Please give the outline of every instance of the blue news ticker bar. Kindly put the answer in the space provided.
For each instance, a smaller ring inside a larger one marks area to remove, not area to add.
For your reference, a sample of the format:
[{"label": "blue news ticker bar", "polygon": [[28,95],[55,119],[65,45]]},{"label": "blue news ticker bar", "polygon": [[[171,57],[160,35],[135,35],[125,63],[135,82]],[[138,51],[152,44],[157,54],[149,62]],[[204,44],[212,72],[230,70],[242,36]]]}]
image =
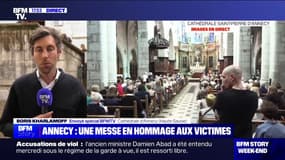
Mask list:
[{"label": "blue news ticker bar", "polygon": [[206,124],[205,125],[191,124],[14,124],[14,138],[18,139],[35,138],[35,139],[40,138],[49,139],[53,138],[58,139],[67,139],[74,138],[78,139],[87,138],[107,139],[118,138],[170,138],[174,137],[179,139],[180,138],[232,138],[233,130],[231,126]]},{"label": "blue news ticker bar", "polygon": [[[221,156],[218,160],[233,160],[233,140],[228,138],[210,139],[211,138],[191,139],[187,138],[183,139],[177,139],[172,137],[167,139],[128,139],[124,138],[120,139],[77,139],[62,139],[58,140],[54,139],[45,140],[39,139],[24,139],[18,140],[0,141],[0,153],[2,153],[9,156],[10,159],[23,160],[23,159],[48,160],[66,160],[64,159],[73,160],[78,160],[101,159],[105,160],[114,159],[123,159],[148,160],[173,159],[202,160],[209,159]],[[15,150],[20,149],[32,149],[51,150],[74,150],[81,149],[85,150],[90,148],[97,150],[113,149],[118,150],[132,150],[136,151],[138,149],[147,150],[172,149],[177,148],[187,150],[187,153],[149,153],[143,152],[132,154],[118,153],[106,153],[102,154],[102,151],[98,153],[91,153],[71,154],[66,152],[62,152],[54,154],[26,154],[28,153],[23,154],[15,153]],[[67,144],[68,143],[78,144],[78,147],[71,147],[67,145],[63,146],[62,145],[54,147],[47,147],[43,146],[39,147],[29,147],[19,146],[19,143],[42,143],[40,142],[49,143],[57,143],[55,144],[63,143]],[[86,144],[91,143],[123,143],[132,143],[131,147],[125,146],[116,146],[118,147],[110,146],[108,147],[99,145],[91,147]],[[175,147],[159,146],[141,146],[137,143],[153,143],[162,142],[171,143],[175,143],[178,145]],[[206,147],[181,146],[181,142],[184,143],[210,143],[212,147]]]},{"label": "blue news ticker bar", "polygon": [[206,1],[132,1],[91,1],[87,0],[79,1],[36,1],[27,0],[23,1],[6,1],[0,5],[0,20],[16,20],[16,16],[13,12],[13,8],[48,7],[56,7],[67,8],[68,12],[65,14],[27,14],[27,20],[284,20],[285,16],[284,12],[285,8],[285,1]]}]

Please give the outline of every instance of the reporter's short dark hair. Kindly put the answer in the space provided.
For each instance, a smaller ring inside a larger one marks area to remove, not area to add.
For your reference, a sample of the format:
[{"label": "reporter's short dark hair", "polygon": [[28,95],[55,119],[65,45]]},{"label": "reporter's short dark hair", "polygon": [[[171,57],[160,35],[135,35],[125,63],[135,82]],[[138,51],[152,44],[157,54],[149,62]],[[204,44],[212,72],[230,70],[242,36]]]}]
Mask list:
[{"label": "reporter's short dark hair", "polygon": [[30,49],[32,53],[33,56],[34,49],[34,45],[36,41],[44,37],[51,35],[54,39],[58,50],[61,50],[62,48],[62,43],[60,35],[60,32],[53,28],[44,26],[40,26],[42,27],[38,27],[32,34],[29,40]]}]

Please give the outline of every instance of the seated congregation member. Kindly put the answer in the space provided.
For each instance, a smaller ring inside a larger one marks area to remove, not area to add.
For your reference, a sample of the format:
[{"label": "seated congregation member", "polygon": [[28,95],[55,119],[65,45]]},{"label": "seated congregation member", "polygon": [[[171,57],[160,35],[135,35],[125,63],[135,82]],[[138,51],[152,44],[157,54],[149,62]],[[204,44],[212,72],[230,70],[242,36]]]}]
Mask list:
[{"label": "seated congregation member", "polygon": [[[138,92],[135,93],[135,96],[139,98],[139,100],[143,100],[146,99],[147,96],[148,102],[149,105],[151,102],[151,98],[149,92],[146,91],[146,87],[144,83],[143,83],[139,85],[138,88]],[[145,113],[146,107],[146,102],[142,102],[143,111],[142,112],[143,116],[146,117],[146,111]]]},{"label": "seated congregation member", "polygon": [[122,82],[123,83],[121,78],[120,77],[117,81],[117,86],[118,96],[120,96],[120,97],[124,96],[124,91],[122,86]]},{"label": "seated congregation member", "polygon": [[152,88],[152,84],[148,84],[146,85],[147,87],[147,92],[149,93],[150,97],[154,97],[156,93],[154,89]]},{"label": "seated congregation member", "polygon": [[146,91],[146,88],[144,84],[140,84],[138,87],[138,92],[134,93],[136,94],[134,95],[140,99],[145,99],[146,95],[148,98],[148,100],[150,104],[151,98],[149,92]]},{"label": "seated congregation member", "polygon": [[[263,100],[260,96],[259,87],[254,87],[254,86],[250,88],[250,90],[256,93],[258,97],[258,106],[257,110],[260,110],[261,108],[261,106],[263,102]],[[263,118],[263,114],[261,113],[255,113],[254,117],[252,118],[255,119],[262,119]]]},{"label": "seated congregation member", "polygon": [[[142,113],[143,109],[142,104],[139,98],[135,96],[134,91],[134,86],[128,86],[127,91],[127,92],[124,96],[123,98],[122,96],[122,105],[127,106],[133,105],[133,102],[136,101],[137,105],[137,111],[138,117],[144,117],[144,115]],[[130,111],[122,112],[121,110],[121,117],[133,117],[132,114],[133,116],[133,112],[131,109]]]},{"label": "seated congregation member", "polygon": [[217,112],[219,117],[218,122],[226,124],[232,124],[234,127],[234,137],[243,138],[252,138],[252,124],[251,122],[254,115],[258,106],[258,99],[257,94],[249,90],[246,90],[243,85],[241,80],[242,78],[242,72],[240,68],[236,66],[230,65],[225,68],[222,73],[222,81],[223,91],[218,93],[216,98],[216,102],[213,108]]},{"label": "seated congregation member", "polygon": [[106,106],[102,106],[104,105],[100,102],[101,100],[100,94],[97,92],[92,92],[90,98],[91,96],[91,103],[88,104],[87,109],[87,113],[90,115],[103,115],[107,113],[108,111]]},{"label": "seated congregation member", "polygon": [[267,91],[266,84],[264,83],[262,84],[261,85],[259,91],[260,92],[260,96],[263,97],[267,94],[268,90]]},{"label": "seated congregation member", "polygon": [[197,100],[199,100],[205,98],[209,92],[208,93],[208,88],[209,84],[208,81],[202,81],[205,82],[200,85],[202,86],[197,95]]},{"label": "seated congregation member", "polygon": [[118,97],[117,93],[117,89],[115,85],[110,85],[107,91],[106,98],[105,96],[104,102],[103,100],[104,105],[108,106],[109,105],[121,105],[121,99],[122,98]]},{"label": "seated congregation member", "polygon": [[215,95],[210,93],[210,94],[207,95],[206,98],[203,99],[198,101],[200,101],[200,113],[201,117],[200,118],[206,117],[210,118],[215,117],[217,117],[216,113],[214,112],[213,107],[215,103],[216,99],[216,96]]},{"label": "seated congregation member", "polygon": [[95,84],[91,86],[91,92],[95,92],[98,93],[99,97],[100,97],[100,101],[104,100],[103,99],[103,97],[101,93],[100,94],[100,89],[99,85]]},{"label": "seated congregation member", "polygon": [[276,84],[277,92],[281,100],[281,106],[280,104],[279,109],[285,109],[285,98],[284,89],[283,89],[281,84],[278,82]]},{"label": "seated congregation member", "polygon": [[211,93],[207,95],[204,100],[205,100],[205,103],[203,102],[202,101],[203,105],[202,103],[203,107],[201,108],[212,108],[214,105],[216,100],[216,96],[213,94]]},{"label": "seated congregation member", "polygon": [[272,102],[280,109],[285,109],[285,101],[282,96],[278,93],[278,89],[276,87],[270,86],[268,90],[268,92],[266,96],[265,95],[264,99]]},{"label": "seated congregation member", "polygon": [[117,87],[113,84],[109,86],[107,90],[106,97],[107,98],[119,97],[118,96],[118,94]]},{"label": "seated congregation member", "polygon": [[165,90],[162,85],[161,79],[157,79],[155,82],[154,89],[156,93],[156,95],[158,95],[156,98],[156,103],[159,104],[161,100],[162,101],[165,102]]},{"label": "seated congregation member", "polygon": [[124,93],[128,92],[127,91],[127,87],[131,85],[134,85],[134,83],[131,79],[127,77],[125,83],[122,85]]},{"label": "seated congregation member", "polygon": [[278,121],[279,117],[278,112],[278,107],[274,104],[272,102],[268,101],[265,100],[262,105],[261,108],[261,113],[263,113],[265,121],[265,122],[257,127],[255,133],[254,137],[257,138],[285,138],[285,126]]},{"label": "seated congregation member", "polygon": [[86,97],[87,105],[91,103],[91,89],[87,89],[87,96]]},{"label": "seated congregation member", "polygon": [[105,98],[103,97],[106,97],[108,87],[107,86],[105,87],[98,92],[102,95],[103,99]]}]

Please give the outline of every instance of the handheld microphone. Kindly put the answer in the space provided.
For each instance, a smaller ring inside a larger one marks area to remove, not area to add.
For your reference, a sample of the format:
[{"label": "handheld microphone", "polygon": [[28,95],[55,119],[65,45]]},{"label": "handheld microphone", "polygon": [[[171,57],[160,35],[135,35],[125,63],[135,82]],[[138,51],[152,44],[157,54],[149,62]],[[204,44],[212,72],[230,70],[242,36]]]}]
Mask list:
[{"label": "handheld microphone", "polygon": [[46,88],[44,88],[40,89],[37,93],[37,98],[36,96],[38,106],[41,107],[41,111],[42,115],[43,113],[47,113],[48,112],[48,108],[52,105],[53,100],[53,96],[51,91],[50,90]]}]

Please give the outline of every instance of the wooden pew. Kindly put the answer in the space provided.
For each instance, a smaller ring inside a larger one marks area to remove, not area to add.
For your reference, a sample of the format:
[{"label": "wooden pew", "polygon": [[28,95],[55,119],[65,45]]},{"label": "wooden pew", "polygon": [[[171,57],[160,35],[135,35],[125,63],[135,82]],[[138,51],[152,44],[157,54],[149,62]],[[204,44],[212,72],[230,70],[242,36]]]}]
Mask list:
[{"label": "wooden pew", "polygon": [[150,104],[148,98],[148,97],[147,95],[145,99],[141,99],[142,104],[145,104],[147,116],[149,119],[149,117],[153,117],[155,113],[156,102],[156,98],[155,96],[151,97]]},{"label": "wooden pew", "polygon": [[160,111],[161,113],[164,107],[163,104],[163,94],[160,92],[155,94],[157,94],[157,97],[159,100],[158,104],[160,109]]},{"label": "wooden pew", "polygon": [[144,99],[140,99],[140,100],[142,104],[145,108],[145,111],[147,116],[147,118],[149,114],[151,109],[149,107],[149,102],[148,97],[146,94]]},{"label": "wooden pew", "polygon": [[198,123],[217,123],[217,121],[214,117],[212,118],[208,118],[202,117],[204,118],[200,118],[200,122]]},{"label": "wooden pew", "polygon": [[120,118],[120,109],[118,108],[116,108],[114,114],[112,115],[104,114],[106,115],[99,115],[89,114],[88,113],[87,118]]},{"label": "wooden pew", "polygon": [[133,110],[133,117],[136,118],[138,117],[138,113],[137,115],[138,110],[136,100],[135,102],[134,100],[133,105],[129,106],[119,105],[112,105],[108,106],[110,105],[106,106],[108,107],[108,109],[114,110],[119,109],[121,114],[119,115],[122,115],[123,111],[128,110]]},{"label": "wooden pew", "polygon": [[148,109],[149,113],[148,111],[148,117],[153,117],[155,114],[155,108],[156,110],[155,102],[156,100],[154,95],[152,98],[151,96],[151,101],[149,105],[149,111]]}]

